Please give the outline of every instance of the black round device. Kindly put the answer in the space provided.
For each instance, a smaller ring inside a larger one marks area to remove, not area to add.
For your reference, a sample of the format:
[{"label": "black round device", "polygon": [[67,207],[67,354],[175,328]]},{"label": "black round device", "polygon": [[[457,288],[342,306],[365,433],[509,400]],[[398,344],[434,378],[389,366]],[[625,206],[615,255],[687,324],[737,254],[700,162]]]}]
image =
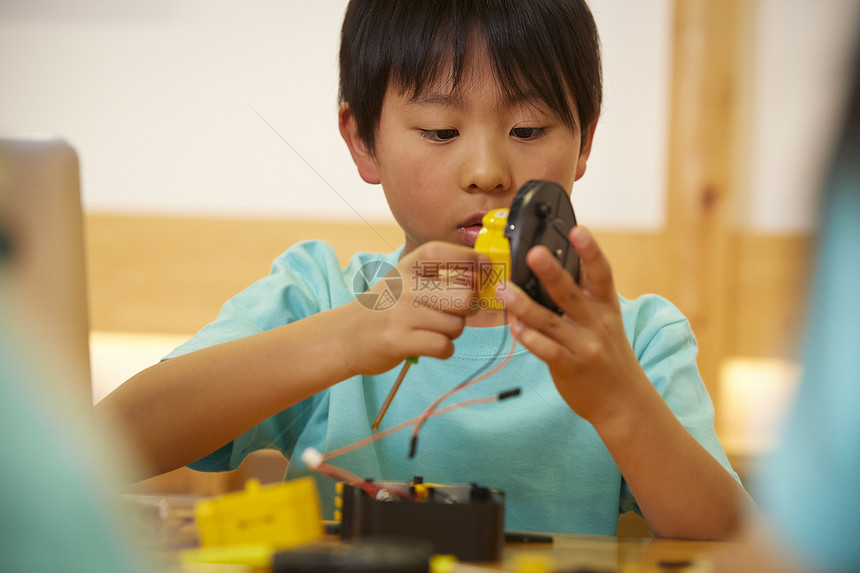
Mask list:
[{"label": "black round device", "polygon": [[579,282],[579,256],[568,240],[569,231],[576,225],[576,219],[570,199],[562,186],[555,182],[542,180],[534,180],[526,183],[518,192],[511,206],[504,235],[510,241],[511,263],[511,280],[531,296],[534,300],[557,313],[561,314],[562,310],[554,303],[541,283],[524,262],[526,255],[533,246],[544,245],[554,254],[564,268]]}]

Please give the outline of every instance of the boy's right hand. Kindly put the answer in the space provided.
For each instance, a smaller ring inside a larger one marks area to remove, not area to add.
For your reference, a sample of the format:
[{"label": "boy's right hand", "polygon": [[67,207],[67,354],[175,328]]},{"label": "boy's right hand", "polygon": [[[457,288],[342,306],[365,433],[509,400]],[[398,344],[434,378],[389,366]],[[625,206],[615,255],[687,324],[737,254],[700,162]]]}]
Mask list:
[{"label": "boy's right hand", "polygon": [[[454,352],[453,340],[461,334],[465,326],[465,317],[474,314],[479,309],[478,288],[479,267],[490,262],[485,255],[467,247],[434,241],[423,244],[402,258],[387,278],[396,278],[393,273],[398,273],[402,282],[402,289],[396,301],[390,305],[379,305],[374,309],[360,298],[349,304],[355,329],[350,332],[350,369],[353,375],[372,375],[388,371],[410,356],[428,356],[441,359],[449,358]],[[396,281],[380,280],[366,292],[379,296]]]}]

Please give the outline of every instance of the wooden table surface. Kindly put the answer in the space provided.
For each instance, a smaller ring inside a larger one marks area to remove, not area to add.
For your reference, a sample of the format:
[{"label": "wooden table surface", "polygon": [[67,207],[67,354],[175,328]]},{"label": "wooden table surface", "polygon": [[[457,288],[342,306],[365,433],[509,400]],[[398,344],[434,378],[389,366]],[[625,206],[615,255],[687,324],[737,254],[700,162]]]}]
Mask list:
[{"label": "wooden table surface", "polygon": [[500,570],[518,571],[518,561],[525,556],[544,557],[548,562],[550,571],[613,572],[631,573],[635,572],[686,573],[712,571],[712,557],[730,546],[726,543],[634,538],[628,539],[606,536],[554,534],[552,545],[510,544],[506,545],[503,562],[497,565]]},{"label": "wooden table surface", "polygon": [[[712,573],[715,556],[731,549],[732,543],[708,542],[570,534],[552,534],[553,543],[507,543],[501,561],[496,563],[458,563],[451,573],[467,573],[497,570],[528,573],[552,572],[565,573]],[[153,541],[169,554],[178,555],[181,550],[197,547],[197,536],[191,505],[195,499],[187,496],[160,497],[156,496],[133,496],[134,505],[148,507],[160,514],[160,527]],[[321,543],[325,545],[336,545],[341,543],[336,535],[328,535]]]}]

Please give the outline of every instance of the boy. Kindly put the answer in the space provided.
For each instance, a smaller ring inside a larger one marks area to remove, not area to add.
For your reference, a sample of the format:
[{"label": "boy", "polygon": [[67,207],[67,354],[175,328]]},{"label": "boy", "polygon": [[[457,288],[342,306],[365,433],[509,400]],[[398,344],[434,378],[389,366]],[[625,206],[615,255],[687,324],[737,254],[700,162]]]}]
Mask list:
[{"label": "boy", "polygon": [[[370,426],[404,359],[422,355],[387,412],[385,427],[414,417],[442,393],[500,360],[510,336],[503,312],[475,311],[475,289],[448,285],[437,270],[486,261],[472,249],[483,213],[509,205],[519,187],[529,179],[557,180],[568,192],[585,171],[601,99],[598,36],[588,7],[580,0],[534,0],[526,2],[353,0],[347,9],[342,30],[340,130],[363,180],[380,184],[406,239],[403,248],[387,255],[359,253],[341,270],[330,247],[320,241],[296,245],[275,261],[271,275],[227,302],[218,318],[163,362],[135,376],[100,405],[123,421],[156,473],[195,461],[195,469],[224,470],[236,467],[250,450],[277,447],[290,459],[288,478],[308,473],[299,456],[309,446],[327,453],[370,435]],[[584,265],[582,289],[563,273],[546,249],[534,249],[528,261],[566,315],[562,318],[535,304],[513,285],[500,290],[521,343],[502,372],[458,394],[463,401],[521,387],[519,398],[455,411],[425,423],[416,458],[407,457],[409,436],[403,431],[338,458],[336,464],[366,478],[402,481],[419,474],[440,483],[474,482],[507,491],[506,528],[614,535],[619,512],[639,506],[656,535],[716,539],[733,530],[743,494],[714,435],[712,406],[695,367],[695,343],[686,321],[671,304],[654,296],[627,302],[615,295],[608,263],[587,231],[578,227],[570,235]],[[391,281],[364,280],[368,263],[394,266],[403,286],[395,303],[383,310],[369,309],[355,293],[382,294]],[[326,512],[331,510],[332,486],[318,479]]]}]

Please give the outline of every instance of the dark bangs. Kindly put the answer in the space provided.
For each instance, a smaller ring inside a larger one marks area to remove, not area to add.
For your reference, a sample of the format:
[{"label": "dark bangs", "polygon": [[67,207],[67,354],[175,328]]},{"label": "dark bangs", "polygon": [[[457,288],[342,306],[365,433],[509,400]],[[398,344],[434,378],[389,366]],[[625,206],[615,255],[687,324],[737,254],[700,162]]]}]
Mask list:
[{"label": "dark bangs", "polygon": [[[470,42],[484,42],[503,97],[507,103],[531,102],[545,104],[573,131],[586,128],[594,121],[599,110],[602,96],[599,39],[593,18],[584,0],[351,0],[343,24],[340,57],[340,101],[348,102],[356,120],[360,138],[373,150],[384,98],[389,82],[403,93],[417,97],[440,81],[450,86],[452,93],[458,89],[471,50]],[[570,97],[576,106],[581,125],[577,126],[569,102]]]}]

